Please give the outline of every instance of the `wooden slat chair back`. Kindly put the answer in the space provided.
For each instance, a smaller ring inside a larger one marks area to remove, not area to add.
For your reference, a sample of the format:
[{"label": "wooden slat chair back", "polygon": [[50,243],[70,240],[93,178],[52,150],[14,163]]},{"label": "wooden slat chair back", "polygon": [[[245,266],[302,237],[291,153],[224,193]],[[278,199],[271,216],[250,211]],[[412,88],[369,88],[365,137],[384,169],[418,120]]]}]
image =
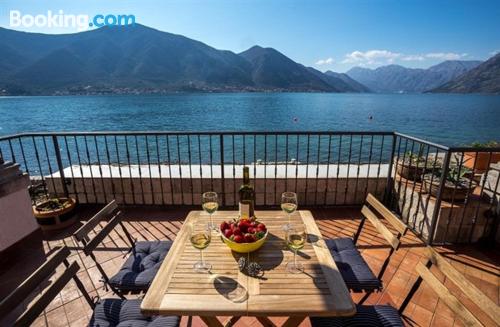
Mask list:
[{"label": "wooden slat chair back", "polygon": [[418,263],[416,267],[416,271],[419,276],[406,298],[399,309],[400,313],[405,309],[422,281],[426,282],[446,305],[463,321],[466,326],[484,326],[463,304],[458,298],[454,296],[444,284],[428,269],[433,265],[437,268],[460,289],[462,293],[487,315],[500,327],[500,306],[496,305],[492,300],[466,279],[466,277],[462,274],[440,255],[436,250],[431,247],[427,247],[427,252],[428,259],[426,264]]},{"label": "wooden slat chair back", "polygon": [[[381,279],[386,269],[392,255],[399,247],[401,243],[400,238],[406,234],[408,227],[393,213],[388,209],[377,199],[372,194],[368,194],[366,200],[365,205],[363,206],[361,211],[362,215],[362,219],[354,238],[354,243],[356,244],[366,220],[367,218],[371,223],[390,245],[391,249],[377,277]],[[397,235],[394,235],[381,221],[377,215],[381,216],[397,231]]]},{"label": "wooden slat chair back", "polygon": [[14,326],[29,326],[43,311],[60,292],[72,278],[92,309],[95,308],[95,303],[85,289],[82,282],[76,275],[79,269],[79,265],[75,262],[69,263],[67,259],[70,253],[68,247],[62,247],[54,252],[45,262],[11,293],[0,302],[0,317],[5,316],[22,303],[45,281],[50,277],[59,265],[64,264],[65,268],[61,275],[56,278],[41,294],[17,319]]},{"label": "wooden slat chair back", "polygon": [[[83,252],[88,256],[92,258],[102,276],[104,283],[112,289],[114,293],[124,298],[122,292],[109,284],[109,277],[104,270],[98,261],[93,252],[97,247],[109,234],[118,225],[120,225],[126,237],[131,245],[129,252],[134,250],[135,241],[130,234],[122,222],[121,211],[119,211],[115,199],[109,203],[82,226],[73,234],[76,240],[83,244]],[[107,220],[102,228],[92,237],[88,235],[105,220]]]}]

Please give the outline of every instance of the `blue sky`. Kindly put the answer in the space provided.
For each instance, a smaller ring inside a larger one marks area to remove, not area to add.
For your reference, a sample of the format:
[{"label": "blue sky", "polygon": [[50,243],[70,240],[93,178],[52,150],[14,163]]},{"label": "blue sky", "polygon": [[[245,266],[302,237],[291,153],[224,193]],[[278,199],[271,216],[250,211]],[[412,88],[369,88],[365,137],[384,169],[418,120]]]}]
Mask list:
[{"label": "blue sky", "polygon": [[[343,72],[354,66],[376,67],[392,63],[413,67],[425,68],[447,59],[484,60],[500,49],[500,1],[416,1],[364,0],[324,1],[314,0],[304,1],[282,0],[180,0],[174,1],[154,0],[0,0],[0,26],[9,28],[9,15],[11,10],[18,10],[24,15],[46,14],[48,9],[54,12],[62,10],[67,14],[132,14],[136,16],[137,22],[160,30],[183,35],[203,42],[216,48],[240,52],[256,44],[277,49],[297,62],[323,70],[331,70]],[[71,28],[42,28],[38,27],[24,28],[19,27],[14,29],[48,33],[71,33],[76,31]]]}]

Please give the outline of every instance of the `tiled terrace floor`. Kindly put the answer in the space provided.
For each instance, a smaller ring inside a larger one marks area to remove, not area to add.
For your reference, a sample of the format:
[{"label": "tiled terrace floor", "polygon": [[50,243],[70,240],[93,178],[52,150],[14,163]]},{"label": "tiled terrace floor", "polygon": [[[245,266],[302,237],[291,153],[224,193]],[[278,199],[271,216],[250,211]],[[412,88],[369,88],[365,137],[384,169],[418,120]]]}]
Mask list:
[{"label": "tiled terrace floor", "polygon": [[[0,258],[0,298],[4,297],[35,269],[55,247],[65,244],[72,250],[72,259],[78,261],[83,268],[78,274],[92,296],[98,294],[102,297],[113,297],[111,293],[103,289],[99,274],[92,261],[84,256],[69,235],[77,228],[78,224],[74,228],[45,240],[33,238],[22,250],[16,253],[19,259]],[[414,269],[417,263],[424,260],[423,243],[410,232],[402,240],[402,246],[392,257],[389,265],[383,277],[384,290],[369,297],[365,304],[389,304],[398,307],[416,278]],[[480,250],[469,247],[439,247],[438,250],[460,271],[465,274],[468,280],[476,285],[498,305],[500,297],[500,253],[498,249]],[[142,208],[123,208],[125,224],[134,237],[140,240],[174,239],[190,208],[170,209],[151,207]],[[72,281],[35,322],[35,326],[85,326],[92,312]],[[455,316],[428,286],[423,283],[404,313],[405,321],[408,326],[462,326]],[[340,209],[311,209],[324,237],[352,236],[356,229],[360,220],[359,209],[338,208]],[[382,238],[378,236],[371,224],[367,222],[358,243],[364,257],[374,272],[378,272],[389,251]],[[125,248],[125,240],[117,227],[99,248],[97,256],[105,270],[111,275],[118,270],[124,260]],[[496,325],[469,302],[464,301],[465,305],[473,311],[486,326]],[[79,212],[81,220],[86,220],[100,208],[88,206],[80,208]],[[182,317],[181,326],[205,326],[199,318]],[[235,326],[241,327],[260,326],[257,320],[249,316],[240,320]],[[0,326],[10,326],[13,317],[19,312],[13,312],[11,316],[0,322]],[[451,287],[452,291],[463,300],[463,296],[456,287]],[[285,318],[272,318],[275,323],[282,323]],[[363,294],[352,294],[355,301],[359,300]],[[310,326],[309,320],[305,320],[301,326]]]}]

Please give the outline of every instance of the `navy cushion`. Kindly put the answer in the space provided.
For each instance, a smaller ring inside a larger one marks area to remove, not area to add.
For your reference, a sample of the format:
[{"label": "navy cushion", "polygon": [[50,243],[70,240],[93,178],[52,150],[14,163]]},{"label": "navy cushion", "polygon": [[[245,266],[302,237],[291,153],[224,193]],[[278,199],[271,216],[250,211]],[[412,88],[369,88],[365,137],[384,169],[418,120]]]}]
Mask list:
[{"label": "navy cushion", "polygon": [[172,244],[172,241],[154,241],[150,242],[146,241],[142,241],[135,244],[135,251],[132,252],[117,274],[110,278],[110,284],[118,289],[128,291],[139,291],[148,289],[168,252]]},{"label": "navy cushion", "polygon": [[160,316],[150,317],[142,315],[140,308],[141,300],[103,299],[96,306],[93,314],[88,326],[92,327],[158,327],[162,326],[169,327],[179,327],[180,317],[174,316],[168,316],[164,317]]},{"label": "navy cushion", "polygon": [[364,326],[403,327],[404,325],[402,320],[397,310],[391,306],[387,305],[366,306],[358,305],[356,308],[357,312],[355,316],[351,317],[310,317],[312,327],[338,327],[345,326],[360,327]]},{"label": "navy cushion", "polygon": [[356,292],[378,290],[382,288],[381,282],[373,273],[359,251],[357,249],[351,238],[338,238],[325,240],[327,245],[342,276],[348,288]]}]

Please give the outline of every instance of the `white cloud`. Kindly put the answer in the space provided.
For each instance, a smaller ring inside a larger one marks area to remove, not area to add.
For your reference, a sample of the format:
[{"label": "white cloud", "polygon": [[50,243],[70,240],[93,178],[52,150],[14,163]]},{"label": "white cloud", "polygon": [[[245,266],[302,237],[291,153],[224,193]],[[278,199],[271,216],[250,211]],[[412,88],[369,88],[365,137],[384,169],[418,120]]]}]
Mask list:
[{"label": "white cloud", "polygon": [[402,54],[393,52],[386,50],[370,50],[365,52],[359,51],[354,51],[350,53],[345,55],[345,59],[341,63],[351,63],[362,64],[360,63],[369,64],[390,63],[395,62],[393,61],[402,55]]},{"label": "white cloud", "polygon": [[315,64],[318,65],[329,65],[333,63],[334,63],[334,59],[330,57],[329,58],[323,59],[318,60]]},{"label": "white cloud", "polygon": [[353,64],[364,67],[382,65],[392,64],[398,61],[403,62],[418,61],[420,62],[428,60],[457,60],[468,56],[468,53],[460,53],[447,52],[449,53],[441,52],[436,52],[424,54],[407,54],[395,52],[388,50],[369,50],[367,51],[354,51],[345,55],[345,58],[340,62],[343,64]]},{"label": "white cloud", "polygon": [[489,55],[493,56],[500,52],[500,50],[495,50],[491,52],[490,51]]},{"label": "white cloud", "polygon": [[460,54],[454,53],[445,53],[439,52],[441,53],[429,53],[424,56],[427,58],[433,59],[450,60],[458,60],[468,55],[465,53]]},{"label": "white cloud", "polygon": [[406,55],[402,57],[401,56],[401,60],[406,61],[421,61],[425,60],[425,57],[421,55]]}]

